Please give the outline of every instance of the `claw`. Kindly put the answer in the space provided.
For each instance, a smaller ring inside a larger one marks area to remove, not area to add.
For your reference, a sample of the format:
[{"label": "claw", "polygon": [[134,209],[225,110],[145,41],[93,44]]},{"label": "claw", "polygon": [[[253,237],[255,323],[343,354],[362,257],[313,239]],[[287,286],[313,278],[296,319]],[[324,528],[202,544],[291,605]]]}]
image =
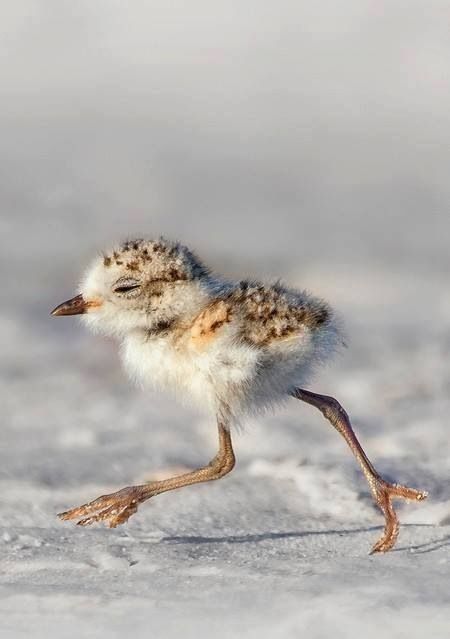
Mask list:
[{"label": "claw", "polygon": [[131,516],[137,512],[139,504],[142,500],[136,487],[129,487],[112,494],[102,496],[86,504],[58,514],[58,517],[63,520],[70,520],[79,519],[76,524],[84,527],[96,522],[107,522],[110,528],[114,528],[126,522]]},{"label": "claw", "polygon": [[392,500],[400,498],[403,499],[420,501],[426,499],[429,494],[425,491],[420,491],[397,484],[390,484],[380,478],[375,485],[373,491],[376,503],[382,511],[385,517],[385,528],[382,536],[373,546],[369,554],[374,554],[379,552],[384,553],[392,549],[396,542],[399,532],[399,522],[395,511],[392,504]]},{"label": "claw", "polygon": [[120,512],[114,517],[109,520],[109,527],[114,528],[125,523],[131,516],[137,512],[138,508],[138,504],[136,502],[135,504],[131,503]]},{"label": "claw", "polygon": [[80,520],[76,523],[76,525],[81,526],[87,526],[95,522],[97,518],[93,517],[87,517]]},{"label": "claw", "polygon": [[428,491],[421,491],[404,486],[397,484],[387,484],[388,489],[392,493],[392,497],[397,498],[402,498],[407,500],[420,501],[426,499],[428,495]]}]

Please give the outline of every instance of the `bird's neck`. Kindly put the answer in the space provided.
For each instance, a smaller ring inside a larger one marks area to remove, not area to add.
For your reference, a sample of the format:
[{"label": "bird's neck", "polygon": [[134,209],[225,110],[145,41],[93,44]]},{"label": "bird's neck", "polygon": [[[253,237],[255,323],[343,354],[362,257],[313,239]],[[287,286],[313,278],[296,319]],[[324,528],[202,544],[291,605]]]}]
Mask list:
[{"label": "bird's neck", "polygon": [[156,338],[173,336],[189,327],[202,310],[210,303],[214,296],[213,290],[204,282],[195,281],[167,292],[161,300],[158,308],[149,312],[147,316],[146,325],[133,328],[127,335],[133,339],[139,337],[145,340]]}]

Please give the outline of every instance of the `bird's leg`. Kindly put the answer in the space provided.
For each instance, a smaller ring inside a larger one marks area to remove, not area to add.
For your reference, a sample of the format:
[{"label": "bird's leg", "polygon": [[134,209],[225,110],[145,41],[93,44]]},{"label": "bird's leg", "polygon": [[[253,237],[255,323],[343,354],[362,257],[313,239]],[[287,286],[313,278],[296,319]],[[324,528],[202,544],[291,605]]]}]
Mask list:
[{"label": "bird's leg", "polygon": [[383,535],[372,548],[371,553],[388,551],[394,546],[399,532],[399,522],[391,500],[397,498],[412,500],[422,500],[427,497],[427,493],[396,484],[389,483],[378,474],[362,448],[352,428],[350,420],[346,412],[336,399],[298,388],[291,393],[294,397],[312,405],[319,409],[325,417],[344,438],[358,462],[368,482],[375,501],[385,516],[385,526]]},{"label": "bird's leg", "polygon": [[219,451],[210,463],[204,467],[175,477],[160,481],[155,481],[140,485],[127,487],[111,494],[102,496],[89,503],[62,513],[57,516],[64,520],[77,520],[78,525],[86,526],[94,522],[106,521],[111,528],[126,522],[138,509],[139,504],[161,493],[197,483],[219,479],[231,471],[235,465],[235,460],[230,433],[227,427],[219,422],[218,426],[219,436]]}]

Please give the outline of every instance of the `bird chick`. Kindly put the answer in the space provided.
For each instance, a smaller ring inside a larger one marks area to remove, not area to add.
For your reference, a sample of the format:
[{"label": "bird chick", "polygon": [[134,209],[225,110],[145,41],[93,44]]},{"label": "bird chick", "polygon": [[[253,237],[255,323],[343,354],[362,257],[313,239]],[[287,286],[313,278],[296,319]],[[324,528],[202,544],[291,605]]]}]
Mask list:
[{"label": "bird chick", "polygon": [[335,399],[302,389],[315,367],[330,358],[342,343],[342,334],[334,312],[327,303],[304,292],[290,289],[278,283],[271,285],[246,280],[231,282],[216,276],[184,245],[161,238],[157,240],[136,240],[126,242],[111,252],[95,259],[81,283],[80,294],[55,308],[51,313],[58,316],[80,314],[87,325],[95,331],[118,338],[125,367],[131,377],[142,384],[172,389],[184,398],[194,401],[214,415],[218,425],[219,449],[213,460],[205,467],[168,479],[125,488],[58,515],[65,520],[78,520],[79,526],[103,521],[114,527],[127,521],[141,503],[163,492],[197,483],[221,478],[233,469],[235,462],[230,429],[247,415],[273,406],[291,396],[317,407],[344,438],[355,456],[368,482],[374,498],[385,517],[385,531],[371,552],[385,552],[394,546],[399,530],[399,523],[392,505],[393,498],[423,500],[427,493],[385,481],[376,471],[360,445],[345,411]]}]

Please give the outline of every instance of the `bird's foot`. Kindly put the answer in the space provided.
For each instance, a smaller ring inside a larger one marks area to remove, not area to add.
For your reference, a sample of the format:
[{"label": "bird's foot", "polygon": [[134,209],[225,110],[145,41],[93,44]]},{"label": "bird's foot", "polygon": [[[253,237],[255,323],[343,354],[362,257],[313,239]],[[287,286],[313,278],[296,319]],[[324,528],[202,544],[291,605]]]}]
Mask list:
[{"label": "bird's foot", "polygon": [[130,486],[111,494],[102,496],[86,504],[58,514],[58,517],[63,520],[78,520],[76,525],[86,526],[96,522],[106,522],[110,528],[114,528],[119,525],[125,523],[131,516],[137,512],[138,506],[141,502],[148,498],[148,495],[144,497],[142,487],[138,486]]},{"label": "bird's foot", "polygon": [[423,491],[419,491],[402,485],[389,483],[378,477],[373,484],[372,490],[377,504],[382,511],[385,517],[385,528],[382,536],[375,544],[371,550],[370,554],[389,551],[395,545],[399,532],[399,522],[395,511],[392,504],[392,499],[402,499],[418,501],[424,500],[427,496],[427,492]]}]

